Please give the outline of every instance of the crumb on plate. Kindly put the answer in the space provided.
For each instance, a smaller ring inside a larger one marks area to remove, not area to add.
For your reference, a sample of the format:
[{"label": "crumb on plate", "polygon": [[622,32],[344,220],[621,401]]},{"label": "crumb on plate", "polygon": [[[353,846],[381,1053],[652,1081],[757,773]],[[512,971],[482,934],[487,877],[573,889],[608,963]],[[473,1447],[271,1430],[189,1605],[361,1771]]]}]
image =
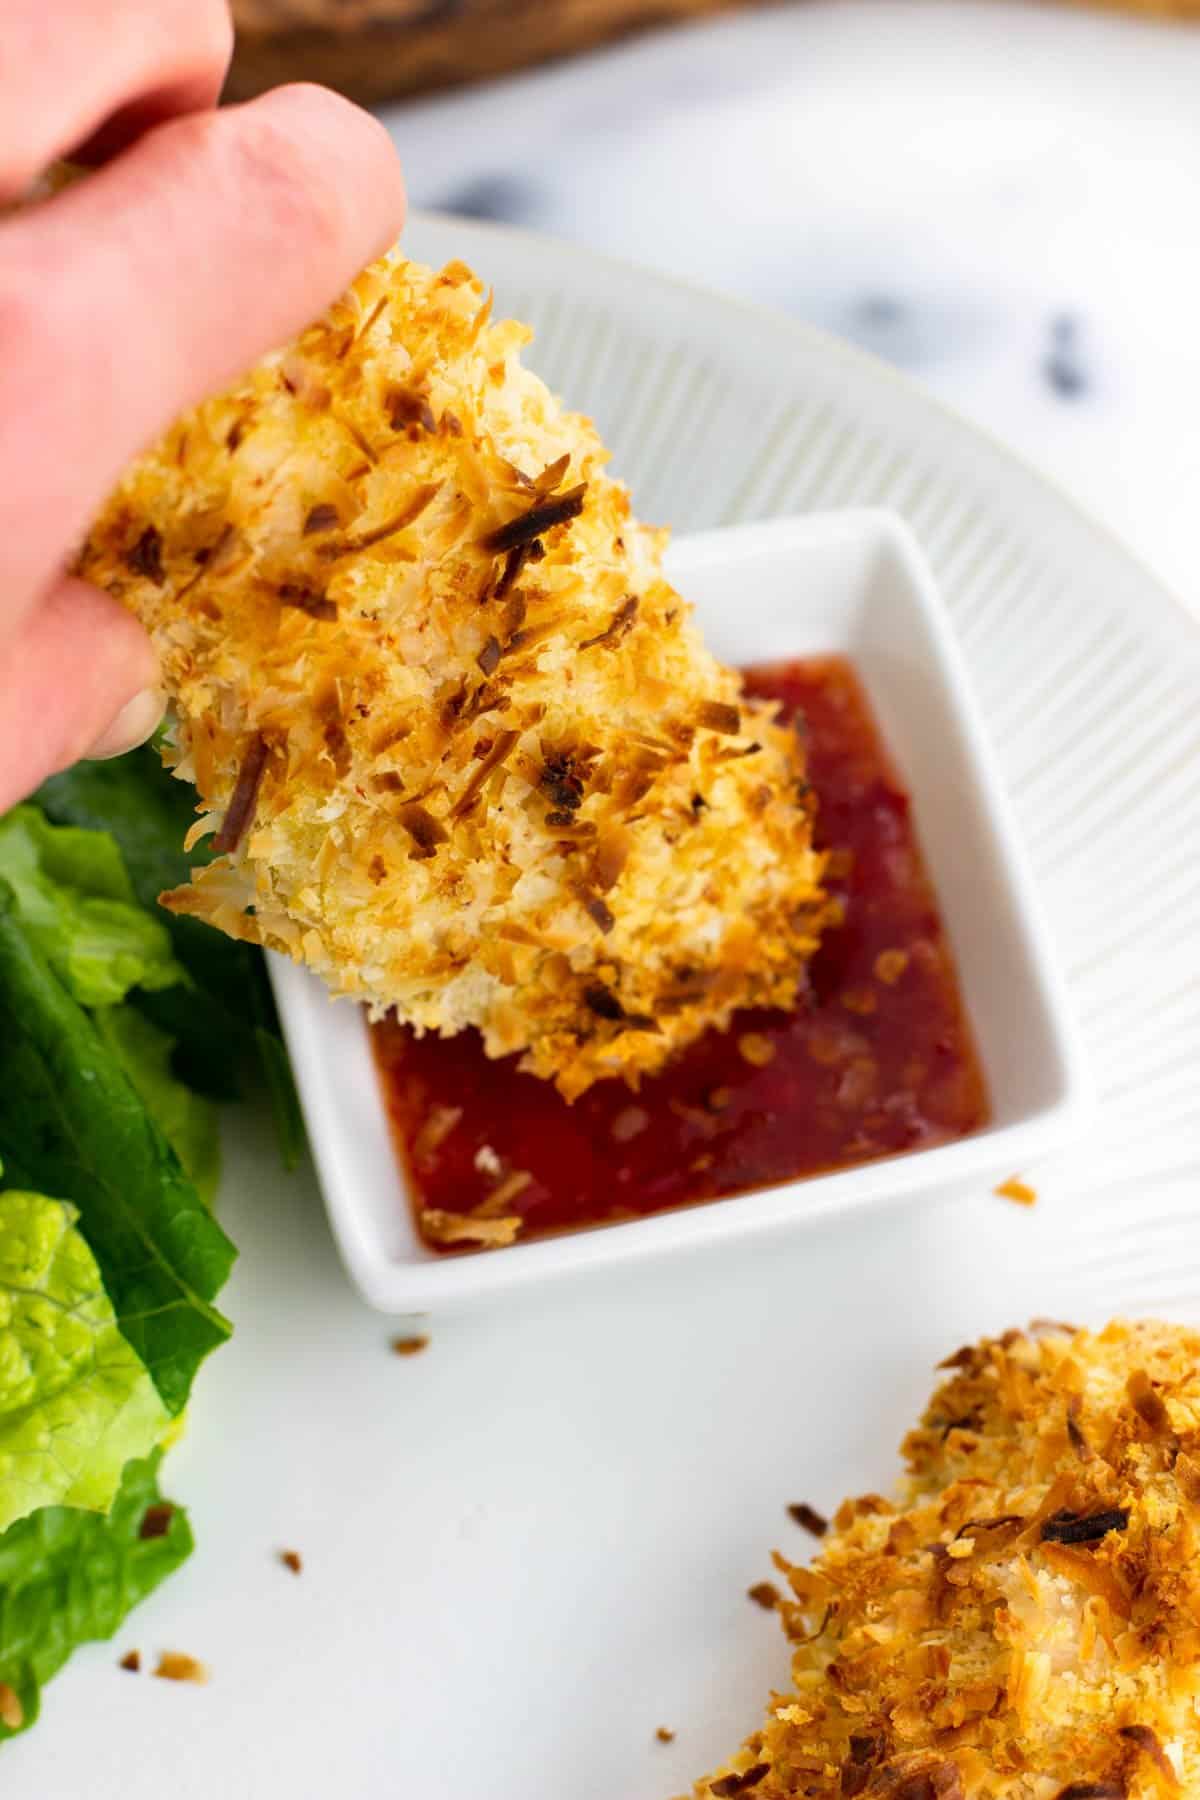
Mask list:
[{"label": "crumb on plate", "polygon": [[761,1581],[751,1586],[747,1591],[747,1597],[764,1610],[773,1611],[778,1607],[781,1598],[779,1590],[774,1584],[768,1581]]},{"label": "crumb on plate", "polygon": [[799,1526],[817,1538],[823,1538],[828,1530],[829,1522],[820,1512],[805,1502],[790,1504],[787,1509],[790,1518]]},{"label": "crumb on plate", "polygon": [[165,1651],[160,1654],[154,1673],[158,1677],[177,1682],[188,1682],[205,1685],[211,1677],[206,1665],[190,1655],[173,1651]]}]

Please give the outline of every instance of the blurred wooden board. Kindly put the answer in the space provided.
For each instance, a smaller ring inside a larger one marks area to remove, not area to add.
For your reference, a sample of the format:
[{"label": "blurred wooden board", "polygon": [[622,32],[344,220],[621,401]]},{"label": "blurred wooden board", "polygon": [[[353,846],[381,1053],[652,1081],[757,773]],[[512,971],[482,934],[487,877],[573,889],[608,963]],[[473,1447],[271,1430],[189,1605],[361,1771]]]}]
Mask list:
[{"label": "blurred wooden board", "polygon": [[756,0],[528,0],[232,0],[239,42],[227,92],[231,98],[244,98],[285,80],[317,80],[367,102],[470,82],[592,47],[639,29],[745,7]]},{"label": "blurred wooden board", "polygon": [[[475,81],[602,44],[637,30],[781,0],[232,0],[239,43],[227,91],[231,98],[244,98],[284,81],[300,79],[321,81],[368,103]],[[1200,19],[1200,0],[1098,0],[1108,10],[1131,11],[1149,18]]]}]

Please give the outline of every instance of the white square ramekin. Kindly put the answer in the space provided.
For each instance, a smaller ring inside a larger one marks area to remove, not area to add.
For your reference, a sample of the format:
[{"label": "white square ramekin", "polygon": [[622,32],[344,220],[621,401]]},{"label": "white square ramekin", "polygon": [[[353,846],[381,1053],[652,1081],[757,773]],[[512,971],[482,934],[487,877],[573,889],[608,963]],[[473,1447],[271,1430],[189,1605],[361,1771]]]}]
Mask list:
[{"label": "white square ramekin", "polygon": [[1033,1161],[1078,1133],[1088,1106],[1088,1087],[1062,981],[971,688],[930,572],[906,525],[887,512],[857,511],[742,526],[683,539],[671,549],[668,572],[696,610],[710,646],[728,663],[751,664],[822,652],[848,653],[864,680],[890,750],[912,797],[917,830],[952,943],[990,1092],[992,1121],[965,1139],[837,1172],[607,1227],[447,1259],[425,1249],[415,1229],[361,1010],[345,1002],[334,1006],[317,978],[283,958],[271,957],[272,977],[329,1217],[345,1266],[368,1302],[397,1315],[456,1308],[466,1301],[707,1243],[800,1229],[817,1218],[865,1206],[976,1189]]}]

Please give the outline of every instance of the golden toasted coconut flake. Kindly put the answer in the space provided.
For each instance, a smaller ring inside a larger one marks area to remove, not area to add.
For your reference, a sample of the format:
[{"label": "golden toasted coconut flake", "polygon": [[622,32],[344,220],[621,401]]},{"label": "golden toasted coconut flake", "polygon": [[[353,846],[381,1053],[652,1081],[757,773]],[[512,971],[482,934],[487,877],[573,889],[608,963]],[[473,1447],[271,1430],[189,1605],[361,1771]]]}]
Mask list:
[{"label": "golden toasted coconut flake", "polygon": [[206,1665],[189,1654],[173,1651],[163,1651],[160,1655],[154,1673],[158,1677],[177,1682],[187,1682],[203,1685],[210,1681],[210,1673]]},{"label": "golden toasted coconut flake", "polygon": [[490,1055],[523,1052],[524,1066],[574,1096],[604,1075],[636,1079],[741,1005],[793,1005],[826,916],[801,742],[709,655],[660,566],[665,535],[637,524],[591,424],[566,410],[518,360],[525,328],[491,319],[490,300],[462,264],[437,273],[394,256],[368,269],[327,316],[229,392],[190,413],[124,479],[82,546],[78,570],[135,610],[153,635],[176,712],[173,765],[200,790],[201,831],[215,824],[217,859],[164,903],[307,962],[338,992],[442,1034],[477,1025]]},{"label": "golden toasted coconut flake", "polygon": [[524,1222],[521,1217],[515,1215],[494,1217],[482,1216],[480,1212],[464,1215],[428,1208],[420,1212],[421,1234],[432,1243],[446,1247],[459,1245],[481,1249],[506,1247],[516,1241]]},{"label": "golden toasted coconut flake", "polygon": [[944,1364],[951,1372],[904,1446],[908,1472],[893,1505],[875,1496],[844,1504],[810,1568],[775,1557],[793,1595],[778,1610],[793,1647],[793,1695],[775,1697],[764,1726],[726,1768],[696,1787],[697,1800],[748,1791],[768,1800],[1151,1800],[1200,1792],[1200,1512],[1194,1475],[1200,1466],[1200,1336],[1163,1325],[1117,1323],[1098,1334],[1047,1325],[959,1350]]}]

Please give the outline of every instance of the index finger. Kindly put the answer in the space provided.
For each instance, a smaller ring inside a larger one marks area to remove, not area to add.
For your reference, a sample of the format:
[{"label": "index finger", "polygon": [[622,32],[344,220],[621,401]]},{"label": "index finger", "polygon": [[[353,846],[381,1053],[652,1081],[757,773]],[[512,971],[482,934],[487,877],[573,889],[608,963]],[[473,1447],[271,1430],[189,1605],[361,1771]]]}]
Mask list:
[{"label": "index finger", "polygon": [[404,209],[403,182],[392,143],[377,121],[323,89],[283,88],[244,106],[180,119],[159,127],[98,173],[0,227],[0,450],[0,590],[27,607],[128,462],[182,410],[223,385],[309,323],[398,232]]},{"label": "index finger", "polygon": [[17,198],[50,163],[89,144],[105,155],[164,117],[215,105],[232,51],[232,28],[226,0],[122,0],[117,6],[86,0],[5,0],[0,65],[0,200]]}]

